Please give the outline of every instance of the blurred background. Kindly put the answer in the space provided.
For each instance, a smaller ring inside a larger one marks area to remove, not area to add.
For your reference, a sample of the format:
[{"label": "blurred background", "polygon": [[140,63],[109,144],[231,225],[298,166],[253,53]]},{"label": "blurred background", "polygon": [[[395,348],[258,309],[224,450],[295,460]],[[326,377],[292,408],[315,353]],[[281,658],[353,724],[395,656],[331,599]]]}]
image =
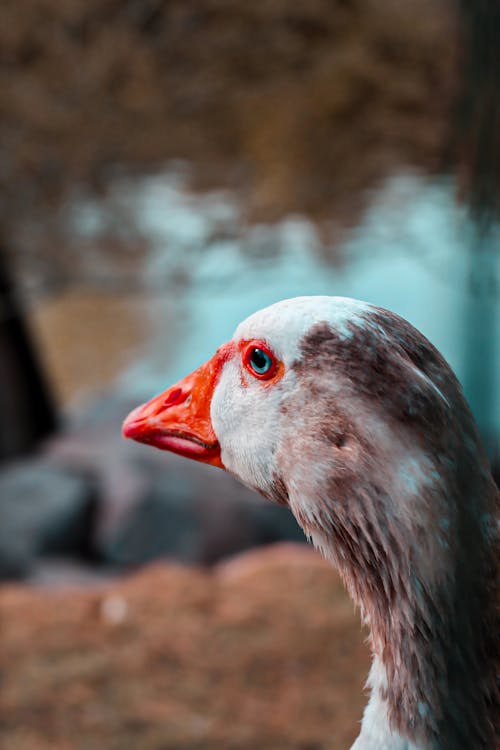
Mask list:
[{"label": "blurred background", "polygon": [[[459,377],[475,415],[497,479],[500,475],[500,228],[498,220],[500,159],[500,7],[492,0],[260,0],[3,0],[0,9],[0,575],[1,627],[5,645],[5,685],[0,738],[10,750],[229,748],[342,748],[354,737],[363,701],[361,690],[367,662],[358,624],[335,578],[307,550],[253,553],[247,566],[223,562],[235,553],[279,541],[303,542],[303,535],[286,508],[270,506],[221,472],[121,440],[120,425],[128,410],[163,389],[207,359],[247,314],[279,299],[308,293],[352,296],[386,307],[408,319],[439,348]],[[121,577],[140,568],[143,573],[129,581]],[[147,567],[161,558],[169,566]]]}]

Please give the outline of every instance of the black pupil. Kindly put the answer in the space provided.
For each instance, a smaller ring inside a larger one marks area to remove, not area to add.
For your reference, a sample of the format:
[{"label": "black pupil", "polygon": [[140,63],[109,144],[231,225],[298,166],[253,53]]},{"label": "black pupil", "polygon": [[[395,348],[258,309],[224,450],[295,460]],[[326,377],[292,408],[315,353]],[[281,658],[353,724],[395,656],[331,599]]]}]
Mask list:
[{"label": "black pupil", "polygon": [[263,374],[269,370],[272,364],[271,358],[265,352],[258,348],[253,348],[250,358],[250,361],[254,370],[259,374]]}]

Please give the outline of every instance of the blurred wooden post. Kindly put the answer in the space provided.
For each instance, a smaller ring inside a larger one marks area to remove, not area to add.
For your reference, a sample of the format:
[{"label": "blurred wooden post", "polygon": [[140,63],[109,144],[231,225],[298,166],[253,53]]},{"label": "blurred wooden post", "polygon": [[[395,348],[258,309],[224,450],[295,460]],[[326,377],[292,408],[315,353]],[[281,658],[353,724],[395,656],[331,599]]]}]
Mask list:
[{"label": "blurred wooden post", "polygon": [[18,302],[2,248],[0,246],[0,461],[28,452],[34,448],[39,440],[51,433],[56,427],[57,423],[55,407],[46,382]]},{"label": "blurred wooden post", "polygon": [[496,268],[499,241],[497,224],[500,201],[499,187],[500,171],[500,46],[499,38],[500,18],[500,3],[496,0],[460,0],[463,44],[463,86],[457,125],[458,146],[461,156],[465,198],[469,206],[472,228],[468,259],[468,287],[465,291],[464,330],[464,388],[476,418],[498,480],[500,476],[500,437],[498,433],[498,416],[495,412],[495,393],[500,375],[495,369],[497,336],[499,323],[496,308],[500,291]]},{"label": "blurred wooden post", "polygon": [[486,449],[497,473],[500,468],[498,425],[498,415],[495,408],[496,394],[500,373],[496,373],[496,357],[497,321],[496,308],[498,300],[498,292],[496,280],[496,261],[494,249],[494,235],[486,229],[484,234],[476,224],[474,228],[474,237],[470,243],[468,257],[468,276],[465,294],[464,361],[465,369],[464,388],[479,427]]}]

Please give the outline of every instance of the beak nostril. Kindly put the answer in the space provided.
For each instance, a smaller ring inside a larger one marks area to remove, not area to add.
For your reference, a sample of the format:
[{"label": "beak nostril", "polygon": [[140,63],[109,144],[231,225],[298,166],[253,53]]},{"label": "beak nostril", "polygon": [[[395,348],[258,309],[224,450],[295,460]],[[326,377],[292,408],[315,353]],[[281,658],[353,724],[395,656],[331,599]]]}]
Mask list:
[{"label": "beak nostril", "polygon": [[187,399],[190,394],[184,392],[179,388],[170,392],[164,401],[162,405],[163,407],[167,407],[182,403]]}]

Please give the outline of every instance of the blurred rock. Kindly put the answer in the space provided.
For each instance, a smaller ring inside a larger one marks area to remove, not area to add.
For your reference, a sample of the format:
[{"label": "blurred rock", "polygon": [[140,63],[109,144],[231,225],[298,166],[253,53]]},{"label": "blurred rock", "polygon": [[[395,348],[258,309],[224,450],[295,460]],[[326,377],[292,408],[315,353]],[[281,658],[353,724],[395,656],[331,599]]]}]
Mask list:
[{"label": "blurred rock", "polygon": [[171,465],[158,476],[144,499],[136,507],[123,526],[119,526],[106,543],[103,551],[105,559],[115,565],[133,566],[161,557],[168,557],[191,563],[211,564],[229,555],[257,546],[280,540],[304,541],[304,535],[288,509],[272,505],[240,485],[231,477],[206,467],[197,467],[194,471],[188,462]]},{"label": "blurred rock", "polygon": [[14,464],[4,469],[0,475],[0,578],[14,578],[24,576],[30,571],[39,555],[72,553],[76,555],[89,556],[92,552],[91,538],[96,505],[95,489],[89,479],[65,469],[45,465],[40,459]]},{"label": "blurred rock", "polygon": [[[0,473],[0,578],[29,577],[30,582],[56,586],[64,582],[93,584],[96,580],[113,577],[120,569],[138,566],[159,558],[170,558],[186,563],[210,565],[238,552],[277,541],[305,541],[303,534],[289,510],[264,500],[223,471],[125,440],[121,436],[121,422],[131,406],[115,396],[86,414],[85,420],[53,438],[36,459],[5,467]],[[99,564],[97,568],[88,565],[89,561]]]},{"label": "blurred rock", "polygon": [[92,476],[95,482],[99,500],[94,531],[94,543],[98,550],[105,548],[108,540],[125,521],[145,496],[164,459],[161,453],[124,440],[121,435],[121,423],[128,412],[137,403],[118,398],[111,394],[88,408],[82,419],[70,425],[67,430],[54,437],[45,445],[44,458],[53,465]]}]

